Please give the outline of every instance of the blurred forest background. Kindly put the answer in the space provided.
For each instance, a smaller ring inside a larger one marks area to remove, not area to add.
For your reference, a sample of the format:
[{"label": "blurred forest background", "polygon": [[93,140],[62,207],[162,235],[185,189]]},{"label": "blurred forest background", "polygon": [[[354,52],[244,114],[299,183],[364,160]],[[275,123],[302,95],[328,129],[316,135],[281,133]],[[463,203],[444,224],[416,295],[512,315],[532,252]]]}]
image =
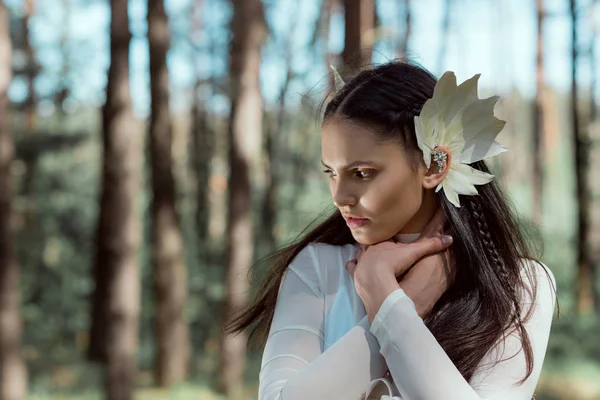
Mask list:
[{"label": "blurred forest background", "polygon": [[[405,56],[439,75],[453,69],[460,81],[482,72],[480,96],[501,95],[496,114],[508,122],[498,140],[509,148],[492,166],[526,221],[537,230],[545,261],[557,278],[561,315],[554,325],[536,399],[600,399],[600,325],[597,269],[600,265],[600,122],[598,115],[600,1],[589,0],[0,0],[0,399],[195,399],[256,398],[261,349],[246,349],[243,336],[222,337],[225,314],[242,307],[254,290],[248,279],[249,266],[295,238],[306,225],[331,205],[326,179],[320,168],[319,102],[332,90],[331,64],[346,78],[367,65]],[[269,271],[259,263],[256,276]]]}]

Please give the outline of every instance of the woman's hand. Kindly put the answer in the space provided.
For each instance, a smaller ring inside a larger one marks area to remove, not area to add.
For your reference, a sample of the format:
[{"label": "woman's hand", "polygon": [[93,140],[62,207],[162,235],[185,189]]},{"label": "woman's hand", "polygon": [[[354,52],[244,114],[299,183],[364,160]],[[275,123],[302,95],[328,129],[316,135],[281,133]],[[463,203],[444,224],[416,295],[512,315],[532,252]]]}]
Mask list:
[{"label": "woman's hand", "polygon": [[[448,247],[439,252],[425,256],[413,265],[399,283],[399,285],[413,302],[420,317],[424,319],[430,312],[439,299],[448,288],[454,277],[454,272],[451,247]],[[420,237],[430,237],[443,234],[444,218],[440,209],[422,233]]]},{"label": "woman's hand", "polygon": [[[446,249],[452,242],[452,237],[437,234],[436,226],[443,226],[443,214],[440,210],[429,223],[418,240],[412,243],[406,244],[387,241],[366,247],[362,246],[357,252],[356,259],[348,262],[346,268],[354,280],[355,287],[364,304],[368,317],[371,322],[385,299],[389,294],[400,287],[396,277],[402,277],[406,271],[406,280],[411,274],[411,278],[406,284],[403,278],[401,282],[415,296],[414,292],[427,286],[424,278],[425,268],[421,268],[419,273],[408,271],[419,260],[426,256],[432,255]],[[423,301],[424,305],[428,305],[428,301]]]}]

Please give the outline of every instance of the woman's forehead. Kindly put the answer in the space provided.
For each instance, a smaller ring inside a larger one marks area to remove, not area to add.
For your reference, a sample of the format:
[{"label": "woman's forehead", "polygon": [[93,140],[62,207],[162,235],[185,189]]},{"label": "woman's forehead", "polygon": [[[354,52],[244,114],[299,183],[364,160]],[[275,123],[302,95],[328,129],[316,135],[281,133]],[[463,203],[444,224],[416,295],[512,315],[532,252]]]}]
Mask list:
[{"label": "woman's forehead", "polygon": [[376,140],[376,134],[364,125],[336,119],[326,123],[322,128],[322,156],[325,163],[329,162],[346,164],[358,160],[371,160],[378,159],[395,158],[403,154],[403,150],[399,144],[391,141],[384,141]]}]

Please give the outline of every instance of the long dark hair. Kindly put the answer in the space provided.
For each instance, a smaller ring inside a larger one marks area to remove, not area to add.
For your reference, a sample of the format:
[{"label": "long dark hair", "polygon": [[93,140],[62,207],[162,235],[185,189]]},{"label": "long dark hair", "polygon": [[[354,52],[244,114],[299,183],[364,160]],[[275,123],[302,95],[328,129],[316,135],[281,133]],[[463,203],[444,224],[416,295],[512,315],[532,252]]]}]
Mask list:
[{"label": "long dark hair", "polygon": [[[532,239],[522,232],[520,221],[496,181],[477,187],[479,196],[461,196],[461,208],[450,204],[440,190],[436,196],[446,216],[448,228],[454,237],[452,249],[456,273],[454,281],[426,318],[424,322],[465,379],[469,380],[486,353],[503,338],[516,331],[521,340],[527,364],[527,372],[521,383],[531,374],[533,366],[532,346],[523,324],[530,316],[530,311],[523,313],[521,300],[527,290],[529,297],[535,299],[537,283],[533,272],[524,267],[523,258],[535,262],[539,258]],[[335,116],[366,124],[383,140],[398,142],[417,164],[423,160],[415,139],[414,117],[419,114],[426,100],[432,97],[437,80],[431,73],[419,66],[403,61],[393,61],[359,72],[326,104],[322,124]],[[252,325],[248,341],[256,337],[263,346],[272,321],[279,288],[284,271],[297,254],[310,242],[320,242],[335,245],[356,243],[338,209],[324,221],[300,236],[299,240],[271,255],[271,268],[259,288],[257,298],[229,322],[225,333],[237,333]],[[478,170],[490,172],[483,160],[470,165]]]}]

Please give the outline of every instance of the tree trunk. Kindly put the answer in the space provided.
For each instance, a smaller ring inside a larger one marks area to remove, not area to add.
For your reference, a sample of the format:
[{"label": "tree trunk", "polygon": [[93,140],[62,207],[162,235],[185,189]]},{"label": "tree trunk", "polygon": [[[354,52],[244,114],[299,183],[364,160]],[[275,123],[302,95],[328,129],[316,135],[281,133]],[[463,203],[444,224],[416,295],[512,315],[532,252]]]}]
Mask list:
[{"label": "tree trunk", "polygon": [[544,67],[543,58],[544,44],[543,31],[545,12],[543,0],[537,0],[537,27],[536,62],[536,97],[534,103],[534,109],[533,152],[532,160],[533,164],[533,183],[532,188],[533,192],[532,201],[532,219],[536,224],[540,224],[542,219],[543,183],[544,179],[543,172],[544,161],[543,150],[544,146],[543,142],[544,134],[544,93],[545,89],[544,76]]},{"label": "tree trunk", "polygon": [[194,93],[194,98],[192,108],[192,130],[191,134],[192,142],[190,158],[194,174],[196,177],[196,209],[195,216],[197,237],[196,241],[199,253],[199,261],[202,265],[209,260],[209,246],[210,202],[210,180],[212,172],[212,166],[211,164],[215,149],[215,134],[209,125],[205,102],[200,99],[200,83],[196,83]]},{"label": "tree trunk", "polygon": [[[265,170],[265,178],[266,188],[262,206],[262,225],[260,228],[264,237],[264,241],[270,253],[276,250],[276,240],[275,229],[277,218],[277,195],[278,179],[277,170],[275,167],[275,157],[276,149],[274,144],[276,135],[281,134],[282,121],[284,112],[283,106],[280,106],[276,120],[268,124],[266,131],[265,150],[265,155],[267,160],[267,164]],[[280,105],[282,101],[280,98]]]},{"label": "tree trunk", "polygon": [[[213,95],[213,88],[217,86],[217,82],[211,74],[207,79],[202,79],[199,72],[201,70],[203,61],[200,56],[205,49],[200,49],[200,42],[203,35],[209,40],[208,49],[210,63],[216,58],[214,41],[206,33],[202,23],[204,18],[203,11],[204,0],[194,0],[192,7],[192,26],[190,30],[190,39],[196,49],[191,55],[191,63],[196,66],[196,81],[194,87],[191,111],[191,145],[189,149],[190,175],[194,177],[195,195],[195,227],[197,255],[197,263],[204,268],[211,264],[212,257],[210,227],[213,214],[211,206],[211,179],[213,175],[212,163],[216,148],[216,133],[209,121],[209,114],[206,107]],[[204,85],[207,89],[202,93]],[[210,66],[209,71],[214,70]]]},{"label": "tree trunk", "polygon": [[[278,97],[278,107],[276,117],[272,122],[268,123],[266,131],[265,148],[266,163],[265,174],[266,189],[264,200],[262,204],[262,225],[261,229],[264,236],[264,241],[270,253],[276,250],[276,238],[275,231],[277,220],[277,195],[279,180],[279,170],[276,166],[276,155],[278,151],[278,143],[277,139],[283,135],[288,136],[289,132],[286,132],[284,126],[285,120],[286,98],[290,85],[294,76],[294,72],[292,68],[293,59],[294,55],[293,50],[293,40],[297,33],[298,19],[295,19],[289,29],[285,42],[285,54],[286,74],[285,79]],[[323,3],[330,8],[332,4],[331,0],[325,0],[327,4]],[[290,10],[293,16],[297,11],[297,3],[294,9]],[[328,26],[330,24],[328,19],[322,22]]]},{"label": "tree trunk", "polygon": [[[233,0],[233,14],[231,29],[233,34],[230,52],[230,74],[232,81],[232,105],[228,130],[230,171],[228,184],[229,192],[228,205],[229,209],[227,225],[227,256],[226,289],[224,315],[226,319],[243,308],[247,301],[248,281],[246,276],[253,260],[253,235],[250,210],[252,196],[251,171],[256,165],[261,148],[262,124],[262,101],[259,83],[259,73],[261,57],[261,47],[266,35],[266,24],[261,0]],[[229,399],[236,399],[242,396],[245,361],[246,338],[244,334],[228,335],[222,338],[219,390],[225,393]]]},{"label": "tree trunk", "polygon": [[343,53],[343,58],[345,66],[354,70],[371,63],[373,42],[373,30],[375,22],[375,0],[344,0],[345,16],[345,43]]},{"label": "tree trunk", "polygon": [[141,226],[136,200],[140,190],[141,173],[142,133],[133,115],[129,79],[129,49],[130,37],[127,0],[111,0],[110,50],[111,56],[105,105],[103,109],[103,157],[102,186],[97,236],[97,251],[94,268],[96,286],[93,302],[90,355],[93,359],[108,363],[105,384],[106,398],[110,400],[124,400],[132,398],[135,384],[139,310],[140,306],[138,259]]},{"label": "tree trunk", "polygon": [[70,65],[69,54],[69,29],[71,17],[71,9],[70,0],[61,0],[61,7],[64,13],[63,18],[63,25],[60,40],[60,47],[62,59],[62,64],[60,72],[60,83],[54,98],[55,106],[58,110],[58,114],[62,121],[66,116],[65,104],[70,92],[69,83],[69,77],[68,79]]},{"label": "tree trunk", "polygon": [[571,103],[573,148],[575,152],[576,191],[578,208],[577,217],[577,263],[578,267],[577,288],[577,310],[580,315],[594,313],[594,275],[589,250],[589,234],[590,198],[586,180],[589,162],[589,156],[584,133],[579,127],[577,70],[578,64],[577,33],[577,14],[575,0],[570,0],[570,8],[572,27],[572,68]]},{"label": "tree trunk", "polygon": [[444,0],[444,8],[442,26],[442,36],[440,42],[440,49],[438,57],[438,72],[442,73],[446,64],[446,60],[447,48],[449,44],[449,33],[452,4],[452,0]]},{"label": "tree trunk", "polygon": [[[591,34],[589,55],[591,80],[590,87],[590,106],[588,130],[588,138],[591,139],[589,143],[589,168],[593,169],[594,157],[595,156],[596,166],[600,160],[600,156],[597,145],[598,132],[600,132],[600,121],[597,121],[598,113],[597,101],[595,95],[598,85],[598,67],[596,59],[596,47],[599,30],[598,23],[596,23],[593,28]],[[592,281],[596,284],[598,269],[600,266],[600,228],[599,224],[600,219],[596,217],[600,211],[600,203],[598,200],[594,201],[594,194],[598,192],[598,184],[594,185],[587,181],[588,185],[588,191],[590,198],[589,241],[589,245],[588,250],[590,254],[590,260],[592,272]],[[600,308],[600,294],[597,289],[597,286],[592,285],[594,300],[594,307],[597,312]],[[600,0],[593,0],[591,7],[592,12],[600,12]]]},{"label": "tree trunk", "polygon": [[4,400],[26,400],[26,371],[24,362],[21,356],[21,342],[22,324],[19,307],[20,302],[19,287],[19,266],[17,262],[13,241],[12,220],[12,188],[11,165],[14,153],[14,146],[8,122],[8,103],[7,90],[11,80],[11,43],[9,27],[9,15],[4,3],[0,0],[0,398]]},{"label": "tree trunk", "polygon": [[398,56],[402,59],[406,59],[408,51],[408,45],[411,33],[412,27],[411,18],[410,0],[404,0],[404,13],[405,33],[401,40],[400,45],[398,51]]},{"label": "tree trunk", "polygon": [[25,103],[25,125],[28,133],[33,133],[36,129],[36,117],[37,115],[36,110],[37,100],[35,90],[35,79],[39,71],[40,67],[37,62],[34,49],[31,43],[31,35],[29,27],[31,17],[34,13],[35,5],[33,0],[25,0],[24,5],[23,28],[25,44],[25,51],[27,55],[27,59],[26,76],[28,84],[28,94]]},{"label": "tree trunk", "polygon": [[[597,107],[597,103],[595,95],[598,85],[598,67],[596,59],[596,52],[597,38],[600,31],[599,27],[600,23],[596,21],[591,33],[589,53],[590,63],[591,82],[590,85],[590,121],[591,125],[594,125],[596,121],[598,112]],[[600,0],[593,0],[591,7],[592,12],[600,13]]]},{"label": "tree trunk", "polygon": [[163,0],[148,0],[148,34],[150,58],[151,106],[150,131],[150,148],[152,187],[152,239],[154,278],[156,328],[157,336],[157,358],[155,366],[155,378],[158,386],[170,386],[185,380],[188,370],[189,353],[188,329],[184,314],[187,297],[187,285],[182,236],[179,219],[176,210],[176,196],[171,149],[172,145],[172,125],[169,107],[169,81],[166,60],[170,39],[168,22]]},{"label": "tree trunk", "polygon": [[326,67],[329,73],[328,76],[328,93],[333,93],[335,88],[334,75],[328,66],[336,64],[334,55],[329,50],[329,41],[330,23],[334,8],[336,4],[336,0],[322,0],[321,11],[317,23],[316,32],[314,33],[315,41],[317,36],[320,36],[324,45],[322,54],[324,55]]}]

